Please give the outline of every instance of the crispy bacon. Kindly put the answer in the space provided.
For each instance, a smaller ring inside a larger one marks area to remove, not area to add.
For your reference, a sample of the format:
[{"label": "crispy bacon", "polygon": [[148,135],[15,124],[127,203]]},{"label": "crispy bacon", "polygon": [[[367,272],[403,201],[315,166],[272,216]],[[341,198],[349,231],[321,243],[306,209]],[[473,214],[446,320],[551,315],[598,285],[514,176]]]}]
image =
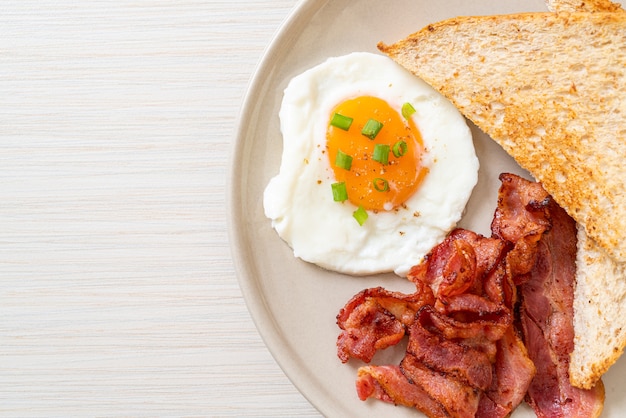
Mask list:
[{"label": "crispy bacon", "polygon": [[355,295],[337,315],[337,324],[343,330],[337,339],[338,356],[344,364],[351,358],[357,358],[367,363],[371,361],[377,350],[381,350],[398,343],[405,335],[406,327],[412,324],[418,310],[426,304],[432,304],[434,300],[433,294],[427,286],[416,284],[417,288],[416,292],[410,295],[386,290],[382,287],[366,289]]},{"label": "crispy bacon", "polygon": [[[572,307],[575,240],[573,221],[553,201],[540,185],[510,174],[503,174],[497,209],[492,224],[492,237],[488,238],[464,229],[455,229],[418,264],[411,269],[407,278],[416,285],[416,293],[408,295],[379,288],[365,290],[353,297],[337,316],[337,322],[342,331],[337,341],[338,355],[342,362],[354,357],[369,363],[377,350],[396,344],[407,334],[409,339],[405,355],[399,366],[366,366],[358,369],[357,392],[361,400],[373,398],[418,409],[430,417],[506,417],[526,398],[540,417],[586,416],[601,410],[604,391],[601,383],[590,392],[571,387],[567,375],[568,357],[573,345]],[[519,302],[524,343],[515,327],[514,316]]]},{"label": "crispy bacon", "polygon": [[401,370],[399,366],[365,366],[359,368],[356,384],[357,392],[360,399],[364,401],[369,398],[374,398],[397,405],[401,405],[418,409],[429,417],[437,418],[444,417],[450,417],[443,405],[435,400],[420,386],[408,380]]},{"label": "crispy bacon", "polygon": [[516,286],[528,279],[528,274],[535,263],[537,245],[543,235],[551,226],[548,208],[551,198],[539,183],[531,182],[512,174],[504,173],[499,176],[502,184],[499,190],[498,203],[491,226],[492,235],[514,244],[514,248],[507,254],[507,267],[509,276],[513,278]]},{"label": "crispy bacon", "polygon": [[[499,389],[493,386],[498,347],[497,342],[512,328],[513,314],[514,286],[506,276],[505,257],[511,245],[498,238],[487,238],[467,230],[457,229],[429,254],[423,263],[412,269],[409,278],[416,286],[416,293],[407,295],[378,288],[364,290],[351,299],[337,317],[339,327],[343,330],[338,339],[338,355],[342,362],[354,357],[369,363],[377,350],[396,343],[406,334],[410,335],[407,350],[399,368],[392,366],[368,366],[360,369],[357,384],[357,391],[361,399],[374,398],[393,403],[415,407],[430,416],[474,416],[482,402],[483,391]],[[501,406],[491,401],[493,407],[510,411],[510,405]],[[526,393],[526,385],[520,391]]]},{"label": "crispy bacon", "polygon": [[431,319],[433,326],[437,328],[446,339],[465,339],[467,344],[488,343],[494,343],[501,338],[509,327],[512,326],[512,313],[503,309],[499,314],[491,316],[483,317],[477,312],[471,316],[471,320],[458,320],[446,315],[432,315]]},{"label": "crispy bacon", "polygon": [[569,356],[574,346],[573,311],[573,293],[575,281],[576,239],[576,224],[555,202],[550,202],[549,209],[552,227],[550,231],[545,233],[538,245],[537,260],[531,271],[529,280],[520,286],[521,296],[521,322],[530,356],[543,373],[536,376],[528,390],[528,401],[539,417],[587,417],[592,416],[603,407],[604,391],[602,383],[589,391],[573,387],[569,381]]},{"label": "crispy bacon", "polygon": [[400,369],[409,381],[419,386],[434,400],[444,406],[448,416],[464,418],[473,418],[478,408],[482,392],[475,388],[459,380],[452,376],[427,367],[413,356],[408,355],[401,361]]},{"label": "crispy bacon", "polygon": [[550,228],[550,222],[548,208],[551,199],[549,195],[543,188],[540,183],[531,182],[511,173],[503,173],[499,177],[502,184],[499,190],[498,203],[491,226],[493,235],[516,244],[524,238],[531,237],[538,241],[543,233]]},{"label": "crispy bacon", "polygon": [[514,247],[507,257],[507,263],[511,272],[517,275],[521,300],[520,319],[526,346],[530,357],[540,371],[533,380],[528,390],[527,400],[539,417],[590,417],[603,408],[604,394],[602,383],[590,391],[574,388],[568,380],[569,356],[573,348],[574,335],[573,322],[573,303],[575,279],[576,241],[576,222],[546,194],[540,184],[528,181],[514,175],[501,175],[502,185],[499,194],[499,204],[492,225],[493,234],[514,243]]},{"label": "crispy bacon", "polygon": [[407,278],[414,283],[425,283],[430,285],[438,299],[443,299],[470,291],[477,294],[481,291],[482,279],[491,273],[499,265],[507,247],[507,243],[499,239],[487,238],[473,232],[462,229],[454,229],[442,243],[437,246],[426,256],[424,261],[411,269]]},{"label": "crispy bacon", "polygon": [[[512,323],[512,296],[504,295],[514,293],[514,287],[505,276],[506,271],[503,265],[508,245],[500,239],[484,237],[468,230],[456,229],[428,255],[423,263],[411,269],[408,279],[417,284],[426,283],[434,287],[435,302],[433,306],[440,315],[431,315],[432,324],[446,339],[460,339],[471,340],[473,345],[478,341],[497,341]],[[459,262],[459,257],[466,261]],[[455,279],[462,284],[455,284]]]},{"label": "crispy bacon", "polygon": [[525,346],[511,326],[504,335],[497,343],[497,354],[495,363],[493,367],[493,377],[491,387],[486,391],[481,399],[477,414],[478,417],[487,417],[491,418],[506,417],[523,401],[527,389],[536,373],[536,368],[528,356]]},{"label": "crispy bacon", "polygon": [[432,316],[440,315],[427,306],[420,310],[417,319],[411,327],[409,342],[407,349],[407,356],[411,356],[425,366],[454,377],[474,387],[484,391],[490,387],[492,379],[492,365],[489,357],[485,352],[444,337],[433,325],[431,320]]}]

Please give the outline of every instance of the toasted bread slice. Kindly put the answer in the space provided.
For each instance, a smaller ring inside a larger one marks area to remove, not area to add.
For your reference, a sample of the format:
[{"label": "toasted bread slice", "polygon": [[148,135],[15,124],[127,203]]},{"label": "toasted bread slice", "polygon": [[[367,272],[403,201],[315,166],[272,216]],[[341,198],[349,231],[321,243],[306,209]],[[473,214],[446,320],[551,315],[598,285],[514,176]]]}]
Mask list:
[{"label": "toasted bread slice", "polygon": [[608,0],[546,0],[546,4],[549,10],[555,12],[619,12],[624,12],[620,4],[612,2]]},{"label": "toasted bread slice", "polygon": [[[604,248],[595,243],[580,225],[575,298],[575,345],[570,364],[570,381],[576,386],[590,389],[619,357],[626,346],[626,294],[626,264],[615,261],[624,257],[623,230],[626,169],[621,162],[626,155],[626,110],[620,97],[626,97],[624,74],[626,49],[622,46],[626,27],[625,13],[610,15],[601,11],[624,11],[613,3],[597,0],[595,14],[579,13],[557,15],[546,13],[478,18],[460,18],[432,25],[392,46],[378,45],[381,50],[438,89],[456,104],[464,114],[504,147],[521,165],[530,171],[571,215],[602,240]],[[589,2],[577,5],[570,0],[549,0],[554,10],[569,11],[573,8],[594,11]]]},{"label": "toasted bread slice", "polygon": [[533,174],[562,207],[617,261],[626,261],[626,165],[623,161],[626,156],[626,95],[626,13],[550,13],[546,12],[495,16],[461,17],[433,24],[391,46],[379,44],[379,49],[430,84],[451,100],[466,116],[498,143],[524,168]]},{"label": "toasted bread slice", "polygon": [[[583,228],[579,227],[578,232],[577,269],[574,305],[575,312],[574,323],[575,332],[574,347],[570,360],[570,379],[573,385],[589,389],[617,360],[622,354],[626,345],[626,307],[624,303],[626,296],[626,264],[616,262],[590,238],[586,234]],[[545,0],[549,10],[557,12],[574,12],[578,11],[599,12],[625,12],[621,5],[607,0]]]}]

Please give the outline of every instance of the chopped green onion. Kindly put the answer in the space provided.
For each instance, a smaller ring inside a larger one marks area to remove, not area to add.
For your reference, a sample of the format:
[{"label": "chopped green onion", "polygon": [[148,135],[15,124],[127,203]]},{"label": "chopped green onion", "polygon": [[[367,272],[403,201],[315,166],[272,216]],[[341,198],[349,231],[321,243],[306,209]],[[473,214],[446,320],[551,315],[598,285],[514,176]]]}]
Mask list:
[{"label": "chopped green onion", "polygon": [[345,182],[337,182],[339,183],[335,183],[331,184],[331,185],[333,196],[334,201],[341,202],[342,202],[348,199],[347,191]]},{"label": "chopped green onion", "polygon": [[376,144],[374,148],[373,155],[372,159],[384,165],[387,165],[388,163],[389,154],[390,150],[390,146],[386,144]]},{"label": "chopped green onion", "polygon": [[340,168],[342,168],[346,170],[350,170],[353,158],[353,157],[347,154],[340,150],[338,150],[335,161],[335,165]]},{"label": "chopped green onion", "polygon": [[359,206],[357,210],[353,212],[353,216],[359,224],[361,226],[364,224],[368,217],[368,214],[366,210],[361,206]]},{"label": "chopped green onion", "polygon": [[392,150],[393,153],[396,158],[403,156],[407,151],[407,145],[405,141],[399,140],[393,145]]},{"label": "chopped green onion", "polygon": [[338,128],[343,130],[348,131],[354,119],[340,114],[338,113],[334,113],[331,119],[330,124],[331,125]]},{"label": "chopped green onion", "polygon": [[382,178],[375,178],[373,181],[373,185],[376,191],[381,192],[385,192],[389,190],[389,186],[388,181]]},{"label": "chopped green onion", "polygon": [[362,129],[361,134],[371,139],[374,139],[380,131],[382,129],[383,125],[382,123],[374,119],[369,119],[366,123]]},{"label": "chopped green onion", "polygon": [[401,111],[404,118],[407,119],[416,112],[415,108],[409,102],[405,102],[402,106],[402,107]]}]

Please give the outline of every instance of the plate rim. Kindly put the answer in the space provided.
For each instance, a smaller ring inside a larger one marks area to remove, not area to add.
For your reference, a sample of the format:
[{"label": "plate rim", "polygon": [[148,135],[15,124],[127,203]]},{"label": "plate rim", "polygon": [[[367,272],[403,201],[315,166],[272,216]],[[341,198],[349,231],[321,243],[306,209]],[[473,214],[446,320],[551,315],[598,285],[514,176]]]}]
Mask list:
[{"label": "plate rim", "polygon": [[299,0],[292,8],[280,24],[262,54],[252,73],[244,94],[235,123],[236,128],[232,139],[226,183],[227,235],[237,281],[253,323],[265,346],[286,377],[313,408],[324,415],[332,413],[313,401],[315,397],[324,396],[318,387],[295,373],[289,373],[288,370],[301,369],[296,358],[291,356],[291,350],[284,348],[289,346],[280,342],[285,340],[275,324],[270,327],[260,325],[275,322],[266,306],[265,299],[260,301],[253,296],[259,294],[253,290],[259,287],[256,280],[251,280],[254,274],[250,266],[245,262],[246,258],[241,250],[244,239],[241,232],[243,215],[237,207],[237,199],[241,195],[242,183],[236,180],[238,170],[236,156],[241,154],[247,132],[251,126],[242,123],[247,111],[253,108],[263,87],[263,75],[272,67],[277,51],[294,27],[302,20],[307,20],[331,0]]}]

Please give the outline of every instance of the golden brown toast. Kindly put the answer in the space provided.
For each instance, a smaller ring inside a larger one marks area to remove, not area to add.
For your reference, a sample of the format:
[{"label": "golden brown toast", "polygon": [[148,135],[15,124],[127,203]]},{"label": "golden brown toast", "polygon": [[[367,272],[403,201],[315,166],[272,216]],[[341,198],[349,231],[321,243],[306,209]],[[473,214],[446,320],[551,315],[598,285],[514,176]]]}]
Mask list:
[{"label": "golden brown toast", "polygon": [[626,96],[626,13],[549,13],[545,12],[495,16],[461,17],[433,24],[391,46],[380,44],[379,49],[436,88],[447,97],[471,120],[505,149],[524,168],[533,174],[564,209],[617,261],[626,261],[626,165],[623,161],[626,154],[626,100],[621,99]]},{"label": "golden brown toast", "polygon": [[[580,225],[575,304],[575,346],[570,365],[570,379],[575,386],[590,388],[620,356],[626,345],[626,228],[626,45],[626,13],[614,3],[598,0],[592,3],[573,2],[569,0],[549,0],[549,5],[560,13],[531,13],[505,16],[461,17],[433,24],[391,46],[380,44],[379,49],[437,89],[452,101],[462,113],[497,142],[540,182]],[[573,9],[587,11],[569,13]]]}]

